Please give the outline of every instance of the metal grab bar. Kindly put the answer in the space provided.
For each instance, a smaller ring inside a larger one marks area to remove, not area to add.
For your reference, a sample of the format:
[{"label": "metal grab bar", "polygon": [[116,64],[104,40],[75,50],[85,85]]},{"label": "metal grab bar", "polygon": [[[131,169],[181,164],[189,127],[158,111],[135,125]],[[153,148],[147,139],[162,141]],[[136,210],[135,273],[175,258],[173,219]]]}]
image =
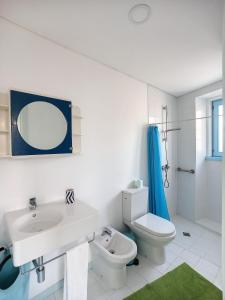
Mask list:
[{"label": "metal grab bar", "polygon": [[178,131],[182,129],[180,128],[170,128],[172,129],[162,130],[161,133],[167,132]]},{"label": "metal grab bar", "polygon": [[193,169],[191,169],[189,170],[178,167],[177,170],[179,172],[184,172],[192,174],[195,174],[195,170]]}]

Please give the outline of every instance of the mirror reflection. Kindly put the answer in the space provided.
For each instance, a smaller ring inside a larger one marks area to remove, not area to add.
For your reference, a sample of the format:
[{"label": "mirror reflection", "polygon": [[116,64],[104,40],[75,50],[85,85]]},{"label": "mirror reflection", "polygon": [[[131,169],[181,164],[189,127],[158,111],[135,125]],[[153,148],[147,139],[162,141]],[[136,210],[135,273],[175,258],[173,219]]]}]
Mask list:
[{"label": "mirror reflection", "polygon": [[54,105],[50,103],[41,101],[32,102],[25,106],[21,111],[18,117],[17,122],[18,129],[20,134],[27,144],[37,149],[44,150],[49,150],[54,148],[58,146],[62,143],[65,138],[67,131],[67,122],[62,112]]}]

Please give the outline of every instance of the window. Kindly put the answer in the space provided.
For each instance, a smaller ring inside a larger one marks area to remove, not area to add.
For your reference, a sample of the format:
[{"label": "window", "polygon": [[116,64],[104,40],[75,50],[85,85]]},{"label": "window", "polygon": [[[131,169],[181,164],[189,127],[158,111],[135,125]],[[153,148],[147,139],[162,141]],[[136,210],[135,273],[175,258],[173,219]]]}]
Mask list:
[{"label": "window", "polygon": [[223,101],[222,99],[218,99],[213,101],[212,102],[212,156],[215,157],[220,157],[222,156],[223,148]]}]

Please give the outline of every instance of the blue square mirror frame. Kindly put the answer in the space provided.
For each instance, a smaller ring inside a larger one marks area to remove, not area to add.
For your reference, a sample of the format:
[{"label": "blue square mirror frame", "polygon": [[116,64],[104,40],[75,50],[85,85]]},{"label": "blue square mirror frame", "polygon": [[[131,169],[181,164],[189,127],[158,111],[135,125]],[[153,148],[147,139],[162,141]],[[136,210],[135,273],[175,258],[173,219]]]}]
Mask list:
[{"label": "blue square mirror frame", "polygon": [[72,145],[72,105],[71,101],[60,100],[60,99],[43,96],[12,90],[10,92],[11,122],[11,138],[12,156],[48,155],[55,154],[72,154],[73,150]]}]

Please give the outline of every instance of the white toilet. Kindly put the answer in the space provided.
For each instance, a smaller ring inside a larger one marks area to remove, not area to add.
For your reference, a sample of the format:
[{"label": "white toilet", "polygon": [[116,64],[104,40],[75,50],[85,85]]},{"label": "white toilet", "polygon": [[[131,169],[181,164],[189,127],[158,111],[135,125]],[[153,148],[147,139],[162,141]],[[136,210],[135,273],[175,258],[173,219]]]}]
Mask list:
[{"label": "white toilet", "polygon": [[105,280],[110,288],[114,289],[118,289],[122,287],[126,284],[126,264],[135,258],[137,254],[137,247],[134,241],[119,232],[110,226],[108,226],[102,229],[101,233],[97,235],[95,239],[92,243],[93,261],[93,270]]},{"label": "white toilet", "polygon": [[147,186],[142,188],[132,189],[128,189],[123,191],[123,220],[126,225],[136,234],[137,240],[138,252],[142,255],[148,258],[157,264],[163,264],[165,261],[165,246],[176,237],[176,230],[174,224],[171,222],[148,212],[148,190]]}]

